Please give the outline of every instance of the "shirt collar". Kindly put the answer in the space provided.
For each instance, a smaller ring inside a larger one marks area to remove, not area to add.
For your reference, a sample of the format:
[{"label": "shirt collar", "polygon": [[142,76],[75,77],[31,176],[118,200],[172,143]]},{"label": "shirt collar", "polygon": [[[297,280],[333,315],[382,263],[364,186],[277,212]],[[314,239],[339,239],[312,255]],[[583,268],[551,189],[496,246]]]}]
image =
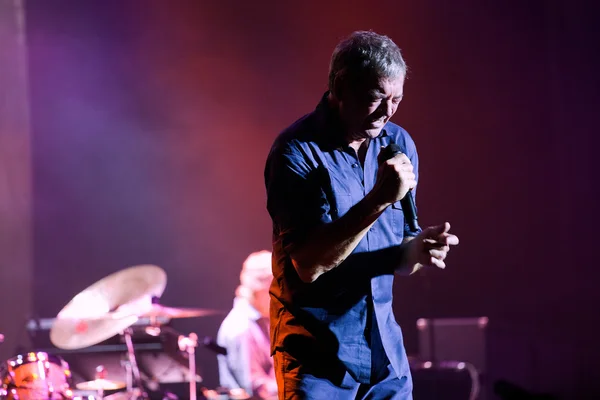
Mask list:
[{"label": "shirt collar", "polygon": [[250,319],[256,321],[262,318],[262,316],[250,303],[246,298],[240,297],[235,297],[234,300],[234,308],[239,310],[243,312]]}]

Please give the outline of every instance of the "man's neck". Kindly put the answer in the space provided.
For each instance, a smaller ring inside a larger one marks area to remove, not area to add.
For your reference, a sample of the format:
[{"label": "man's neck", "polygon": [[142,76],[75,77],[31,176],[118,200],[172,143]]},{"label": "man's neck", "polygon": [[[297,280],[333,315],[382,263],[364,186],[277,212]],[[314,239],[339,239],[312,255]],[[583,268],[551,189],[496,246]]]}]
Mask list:
[{"label": "man's neck", "polygon": [[348,143],[349,146],[354,149],[357,153],[358,154],[360,153],[362,149],[366,150],[367,147],[368,149],[368,140],[365,138],[357,140],[353,140]]},{"label": "man's neck", "polygon": [[361,165],[364,169],[364,163],[369,145],[370,143],[370,139],[366,138],[368,139],[363,139],[351,142],[349,145],[351,147],[355,150]]}]

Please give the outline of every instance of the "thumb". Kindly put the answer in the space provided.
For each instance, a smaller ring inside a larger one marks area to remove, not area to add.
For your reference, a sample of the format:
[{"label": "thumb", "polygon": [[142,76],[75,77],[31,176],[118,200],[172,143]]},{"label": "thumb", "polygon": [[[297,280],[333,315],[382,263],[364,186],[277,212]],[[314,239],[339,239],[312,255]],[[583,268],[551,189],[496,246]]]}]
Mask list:
[{"label": "thumb", "polygon": [[450,223],[448,222],[443,222],[445,223],[435,226],[431,227],[427,229],[428,233],[427,235],[428,237],[438,235],[449,232],[450,228]]}]

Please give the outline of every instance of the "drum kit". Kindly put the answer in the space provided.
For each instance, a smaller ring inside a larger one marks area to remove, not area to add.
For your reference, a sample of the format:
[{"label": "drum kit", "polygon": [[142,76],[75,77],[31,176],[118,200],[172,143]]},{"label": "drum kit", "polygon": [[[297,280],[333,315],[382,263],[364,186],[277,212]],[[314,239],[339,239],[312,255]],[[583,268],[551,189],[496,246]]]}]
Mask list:
[{"label": "drum kit", "polygon": [[[59,312],[50,329],[50,340],[58,349],[73,350],[90,347],[118,335],[126,344],[126,362],[123,367],[126,374],[126,382],[110,381],[102,365],[97,367],[94,380],[77,383],[74,387],[72,373],[67,362],[59,356],[43,352],[32,352],[11,358],[0,366],[0,400],[47,399],[61,399],[148,400],[136,358],[131,329],[132,325],[143,319],[148,321],[146,329],[148,334],[156,336],[165,327],[164,322],[171,319],[209,316],[222,313],[216,310],[193,308],[176,308],[163,306],[157,302],[165,290],[167,277],[163,269],[154,265],[137,265],[111,274],[91,285],[78,294]],[[196,334],[178,335],[179,351],[187,353],[189,365],[189,400],[197,399],[196,386],[198,380],[195,364],[195,349],[199,344]]]}]

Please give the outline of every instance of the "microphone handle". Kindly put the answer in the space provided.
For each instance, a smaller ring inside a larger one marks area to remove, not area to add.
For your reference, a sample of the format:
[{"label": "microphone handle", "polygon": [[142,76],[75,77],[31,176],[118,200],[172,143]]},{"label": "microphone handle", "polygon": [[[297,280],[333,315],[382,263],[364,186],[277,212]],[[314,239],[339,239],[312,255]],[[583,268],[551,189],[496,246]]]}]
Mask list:
[{"label": "microphone handle", "polygon": [[411,231],[418,231],[420,228],[418,224],[418,219],[416,213],[416,209],[413,196],[410,190],[405,196],[405,197],[400,200],[403,211],[406,221]]},{"label": "microphone handle", "polygon": [[[411,231],[415,232],[420,230],[417,217],[416,209],[413,196],[410,189],[405,196],[400,201],[405,219]],[[384,148],[381,155],[383,160],[387,160],[397,155],[402,153],[401,147],[393,142]]]}]

